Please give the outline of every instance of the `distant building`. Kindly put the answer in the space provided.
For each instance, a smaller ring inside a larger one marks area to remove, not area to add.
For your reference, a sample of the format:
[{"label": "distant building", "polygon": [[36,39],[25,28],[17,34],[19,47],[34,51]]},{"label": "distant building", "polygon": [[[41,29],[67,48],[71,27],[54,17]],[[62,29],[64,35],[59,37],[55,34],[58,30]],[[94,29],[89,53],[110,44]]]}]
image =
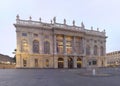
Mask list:
[{"label": "distant building", "polygon": [[55,16],[51,22],[52,23],[45,23],[41,21],[41,19],[40,17],[40,21],[32,21],[32,19],[30,16],[29,20],[21,20],[19,17],[19,15],[17,15],[16,24],[13,25],[16,27],[17,40],[16,63],[16,67],[19,68],[72,68],[91,67],[99,67],[103,66],[104,60],[103,62],[102,55],[104,58],[106,51],[106,39],[105,30],[101,32],[100,33],[99,29],[95,30],[94,31],[92,26],[91,29],[92,30],[87,30],[82,22],[80,27],[75,25],[75,21],[73,21],[73,25],[68,25],[67,26],[65,18],[63,24],[57,23],[56,20]]},{"label": "distant building", "polygon": [[119,65],[120,67],[120,51],[116,51],[108,53],[106,55],[107,66],[118,66]]},{"label": "distant building", "polygon": [[0,64],[11,64],[15,63],[12,58],[12,57],[7,56],[7,55],[0,54]]}]

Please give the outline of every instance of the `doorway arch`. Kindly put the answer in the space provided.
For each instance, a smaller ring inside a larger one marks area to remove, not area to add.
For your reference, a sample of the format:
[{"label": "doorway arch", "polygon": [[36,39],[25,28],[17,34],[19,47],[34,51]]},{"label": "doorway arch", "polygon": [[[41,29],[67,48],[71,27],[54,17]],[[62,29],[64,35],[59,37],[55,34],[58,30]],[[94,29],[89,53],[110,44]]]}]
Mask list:
[{"label": "doorway arch", "polygon": [[68,68],[73,68],[73,59],[72,58],[68,58]]},{"label": "doorway arch", "polygon": [[64,62],[63,58],[58,58],[58,68],[63,68],[64,66]]},{"label": "doorway arch", "polygon": [[77,68],[81,68],[82,62],[81,58],[77,58]]}]

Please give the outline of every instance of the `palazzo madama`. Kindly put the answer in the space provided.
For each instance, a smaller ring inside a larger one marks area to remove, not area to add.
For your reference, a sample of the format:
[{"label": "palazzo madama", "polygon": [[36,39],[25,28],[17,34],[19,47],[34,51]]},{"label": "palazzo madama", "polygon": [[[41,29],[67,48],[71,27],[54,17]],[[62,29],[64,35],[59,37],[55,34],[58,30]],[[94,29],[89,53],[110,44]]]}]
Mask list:
[{"label": "palazzo madama", "polygon": [[94,67],[99,67],[104,66],[104,58],[106,51],[106,34],[105,30],[101,31],[97,28],[97,30],[93,30],[93,27],[89,30],[85,28],[85,26],[82,22],[80,26],[76,26],[75,23],[74,19],[71,26],[66,23],[66,19],[64,19],[62,24],[56,22],[56,17],[53,18],[50,23],[46,23],[41,21],[41,17],[39,20],[40,21],[33,21],[31,16],[28,20],[21,20],[18,14],[16,17],[16,22],[14,25],[16,29],[16,36],[17,42],[16,51],[16,68],[75,68]]}]

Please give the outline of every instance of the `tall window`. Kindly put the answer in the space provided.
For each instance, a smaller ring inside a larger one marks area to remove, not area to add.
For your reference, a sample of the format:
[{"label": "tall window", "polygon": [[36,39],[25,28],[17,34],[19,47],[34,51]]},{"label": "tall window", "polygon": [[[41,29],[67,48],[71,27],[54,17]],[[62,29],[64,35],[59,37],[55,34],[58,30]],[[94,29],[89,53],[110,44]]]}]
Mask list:
[{"label": "tall window", "polygon": [[67,54],[71,54],[72,52],[72,37],[66,37],[66,50]]},{"label": "tall window", "polygon": [[90,46],[88,44],[86,47],[86,55],[90,55]]},{"label": "tall window", "polygon": [[102,46],[100,48],[100,55],[103,56],[104,54],[104,50]]},{"label": "tall window", "polygon": [[76,44],[75,48],[75,52],[78,54],[80,54],[81,50],[80,52],[80,38],[78,38],[80,37],[76,38],[76,42],[75,46]]},{"label": "tall window", "polygon": [[46,54],[50,54],[50,43],[47,41],[45,41],[44,44],[44,53]]},{"label": "tall window", "polygon": [[59,35],[55,38],[57,38],[56,41],[57,39],[56,46],[56,50],[58,54],[62,54],[63,52],[63,36]]},{"label": "tall window", "polygon": [[97,53],[98,49],[98,48],[95,44],[94,49],[94,55],[98,55],[98,51]]},{"label": "tall window", "polygon": [[33,53],[39,53],[39,41],[35,40],[33,42]]},{"label": "tall window", "polygon": [[28,52],[28,44],[27,40],[23,39],[21,45],[21,51],[24,52]]}]

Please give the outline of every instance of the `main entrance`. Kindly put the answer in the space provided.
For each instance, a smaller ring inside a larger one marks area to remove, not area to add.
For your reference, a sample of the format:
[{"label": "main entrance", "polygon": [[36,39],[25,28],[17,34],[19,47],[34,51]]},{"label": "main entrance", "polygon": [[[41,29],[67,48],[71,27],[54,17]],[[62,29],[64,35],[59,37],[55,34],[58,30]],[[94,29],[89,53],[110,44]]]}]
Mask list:
[{"label": "main entrance", "polygon": [[82,61],[81,58],[78,58],[77,61],[77,68],[81,68]]},{"label": "main entrance", "polygon": [[68,58],[68,68],[73,68],[73,59],[72,58]]},{"label": "main entrance", "polygon": [[58,58],[58,68],[63,68],[64,66],[64,62],[63,58]]}]

